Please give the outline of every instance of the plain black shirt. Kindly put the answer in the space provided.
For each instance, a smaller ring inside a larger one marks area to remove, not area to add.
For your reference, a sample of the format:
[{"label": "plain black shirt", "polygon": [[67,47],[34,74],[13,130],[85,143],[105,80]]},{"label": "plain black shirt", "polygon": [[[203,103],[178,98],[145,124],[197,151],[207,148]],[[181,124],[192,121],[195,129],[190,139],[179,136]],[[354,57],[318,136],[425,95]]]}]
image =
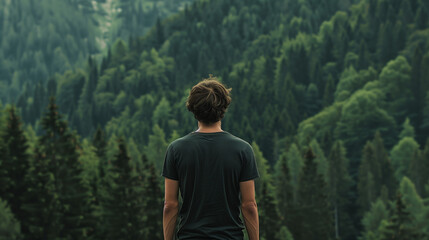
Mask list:
[{"label": "plain black shirt", "polygon": [[253,179],[259,177],[253,150],[249,143],[223,130],[223,132],[210,133],[192,132],[185,136],[174,141],[169,145],[166,153],[162,175],[167,178],[179,181],[179,188],[183,201],[179,214],[179,225],[177,236],[180,240],[190,239],[197,240],[208,239],[231,240],[242,240],[244,226],[240,216],[240,191],[239,182]]}]

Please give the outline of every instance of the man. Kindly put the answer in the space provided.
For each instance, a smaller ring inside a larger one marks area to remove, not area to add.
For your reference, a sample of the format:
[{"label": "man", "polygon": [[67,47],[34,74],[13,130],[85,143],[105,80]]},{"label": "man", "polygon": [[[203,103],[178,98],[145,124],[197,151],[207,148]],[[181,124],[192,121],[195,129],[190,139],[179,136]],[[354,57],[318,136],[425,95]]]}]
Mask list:
[{"label": "man", "polygon": [[[167,149],[162,174],[165,178],[165,199],[163,217],[164,240],[172,240],[175,234],[179,240],[185,239],[200,240],[206,239],[227,240],[243,240],[243,224],[240,218],[240,206],[248,234],[250,240],[259,240],[259,224],[257,207],[255,197],[254,179],[259,176],[252,147],[245,141],[221,129],[221,121],[231,101],[230,90],[226,88],[214,78],[210,77],[194,86],[191,90],[187,102],[187,109],[193,113],[198,122],[198,130],[172,142]],[[183,200],[180,212],[180,219],[177,233],[175,233],[176,220],[179,210],[178,195],[179,189]]]}]

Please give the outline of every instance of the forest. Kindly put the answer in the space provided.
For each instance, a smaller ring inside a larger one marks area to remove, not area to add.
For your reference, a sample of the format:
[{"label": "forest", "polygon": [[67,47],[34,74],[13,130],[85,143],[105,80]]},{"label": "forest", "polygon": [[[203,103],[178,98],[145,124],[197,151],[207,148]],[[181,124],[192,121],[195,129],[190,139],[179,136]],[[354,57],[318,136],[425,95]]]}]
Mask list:
[{"label": "forest", "polygon": [[185,105],[190,88],[211,73],[232,90],[232,102],[222,122],[223,129],[247,141],[252,145],[261,177],[255,181],[260,225],[260,238],[266,240],[429,240],[429,3],[424,0],[199,0],[192,1],[106,0],[86,1],[82,0],[39,0],[0,0],[0,240],[95,239],[162,239],[163,180],[161,172],[165,152],[170,142],[196,129],[198,124]]}]

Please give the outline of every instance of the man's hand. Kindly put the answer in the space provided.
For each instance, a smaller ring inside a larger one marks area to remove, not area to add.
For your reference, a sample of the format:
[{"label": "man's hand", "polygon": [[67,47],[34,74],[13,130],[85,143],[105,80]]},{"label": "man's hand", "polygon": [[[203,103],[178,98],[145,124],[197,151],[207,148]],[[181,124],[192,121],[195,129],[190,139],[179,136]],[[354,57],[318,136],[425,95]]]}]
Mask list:
[{"label": "man's hand", "polygon": [[165,178],[165,197],[163,215],[163,224],[164,240],[173,240],[174,231],[175,229],[178,212],[178,196],[179,182],[171,179]]},{"label": "man's hand", "polygon": [[251,181],[240,182],[241,202],[241,208],[246,227],[247,233],[248,231],[249,240],[259,240],[259,219],[256,201],[255,198],[255,189],[254,180],[249,180]]}]

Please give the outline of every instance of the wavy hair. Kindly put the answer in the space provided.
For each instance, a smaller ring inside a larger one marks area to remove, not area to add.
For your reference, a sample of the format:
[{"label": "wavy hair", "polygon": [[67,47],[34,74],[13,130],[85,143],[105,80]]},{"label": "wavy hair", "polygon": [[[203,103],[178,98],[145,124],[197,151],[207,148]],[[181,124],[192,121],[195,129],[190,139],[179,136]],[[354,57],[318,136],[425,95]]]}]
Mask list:
[{"label": "wavy hair", "polygon": [[195,118],[199,121],[205,124],[209,125],[218,121],[222,119],[231,101],[230,93],[231,89],[228,89],[222,84],[217,80],[217,78],[210,75],[208,79],[205,79],[191,88],[186,104],[188,110],[193,113]]}]

